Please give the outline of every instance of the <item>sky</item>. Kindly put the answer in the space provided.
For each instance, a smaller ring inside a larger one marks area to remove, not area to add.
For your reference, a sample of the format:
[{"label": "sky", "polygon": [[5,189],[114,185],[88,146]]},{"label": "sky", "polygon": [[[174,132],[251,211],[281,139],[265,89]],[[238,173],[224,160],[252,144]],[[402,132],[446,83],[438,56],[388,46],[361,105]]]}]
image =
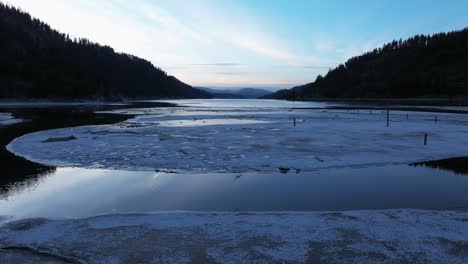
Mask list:
[{"label": "sky", "polygon": [[460,29],[468,27],[468,0],[367,0],[355,1],[333,0],[134,0],[2,0],[7,3],[18,7],[62,32],[113,47],[116,51],[129,53],[146,59],[170,74],[193,86],[220,87],[257,87],[274,89],[285,88],[314,81],[317,75],[323,74],[352,57],[373,49],[395,39],[407,38],[417,34],[429,34]]}]

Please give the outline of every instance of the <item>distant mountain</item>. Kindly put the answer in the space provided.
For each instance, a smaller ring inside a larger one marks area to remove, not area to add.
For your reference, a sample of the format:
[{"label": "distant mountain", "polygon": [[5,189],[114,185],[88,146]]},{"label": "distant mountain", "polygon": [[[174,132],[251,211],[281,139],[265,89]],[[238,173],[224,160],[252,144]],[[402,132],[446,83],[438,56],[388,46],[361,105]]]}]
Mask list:
[{"label": "distant mountain", "polygon": [[227,98],[254,99],[259,98],[266,95],[271,94],[271,92],[267,90],[254,88],[231,89],[218,89],[203,87],[196,87],[196,88],[210,93],[216,98]]},{"label": "distant mountain", "polygon": [[266,95],[271,94],[271,91],[266,90],[262,89],[252,88],[242,88],[244,89],[240,89],[237,93],[247,98],[259,98]]},{"label": "distant mountain", "polygon": [[115,52],[112,48],[93,43],[85,39],[72,39],[66,34],[60,33],[54,30],[48,25],[15,8],[0,3],[0,98],[46,98],[81,99],[102,98],[111,99],[128,98],[207,98],[211,96],[206,92],[195,89],[174,77],[168,75],[160,69],[154,66],[150,62],[132,55]]},{"label": "distant mountain", "polygon": [[396,40],[372,51],[350,59],[345,63],[330,71],[324,77],[319,75],[314,82],[287,90],[281,90],[264,98],[300,100],[323,98],[458,98],[468,98],[468,28],[463,30],[432,35],[418,35],[406,40]]},{"label": "distant mountain", "polygon": [[245,99],[245,98],[237,94],[233,93],[229,93],[230,91],[214,89],[205,87],[195,87],[195,88],[205,92],[207,92],[213,97],[211,98],[224,99]]}]

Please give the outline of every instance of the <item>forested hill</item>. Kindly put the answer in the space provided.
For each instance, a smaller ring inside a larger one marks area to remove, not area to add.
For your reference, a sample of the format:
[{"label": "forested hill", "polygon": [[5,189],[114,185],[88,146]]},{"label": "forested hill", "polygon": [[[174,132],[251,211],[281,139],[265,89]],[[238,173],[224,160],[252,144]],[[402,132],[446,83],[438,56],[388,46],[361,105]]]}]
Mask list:
[{"label": "forested hill", "polygon": [[463,30],[446,33],[441,33],[429,36],[425,35],[418,35],[406,40],[394,41],[372,51],[350,59],[344,64],[328,72],[324,77],[318,76],[315,82],[293,88],[289,90],[282,90],[268,96],[269,98],[302,100],[322,98],[457,98],[468,98],[468,27]]},{"label": "forested hill", "polygon": [[93,43],[85,39],[72,39],[66,34],[59,33],[46,24],[15,8],[0,3],[0,98],[30,98],[95,99],[146,98],[150,97],[155,98],[206,98],[211,96],[207,93],[193,88],[152,65],[149,61],[130,55],[115,52],[112,48]]}]

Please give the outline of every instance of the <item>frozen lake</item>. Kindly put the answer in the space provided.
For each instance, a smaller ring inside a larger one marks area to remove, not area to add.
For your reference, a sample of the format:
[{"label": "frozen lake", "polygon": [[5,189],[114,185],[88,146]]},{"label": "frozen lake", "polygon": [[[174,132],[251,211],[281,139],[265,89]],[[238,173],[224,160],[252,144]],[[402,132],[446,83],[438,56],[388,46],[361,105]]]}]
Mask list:
[{"label": "frozen lake", "polygon": [[190,99],[186,100],[158,100],[154,102],[165,102],[172,103],[184,106],[201,107],[208,107],[217,108],[221,107],[244,108],[290,108],[311,107],[322,108],[337,105],[341,105],[336,103],[314,102],[287,101],[283,100],[254,99],[253,99]]},{"label": "frozen lake", "polygon": [[[18,217],[84,217],[104,213],[147,212],[180,210],[189,211],[310,211],[391,209],[404,208],[446,210],[468,208],[468,181],[466,159],[429,164],[430,166],[408,166],[413,161],[428,160],[462,155],[466,150],[464,142],[468,115],[438,113],[438,121],[434,121],[434,113],[392,111],[390,128],[385,128],[385,112],[378,110],[334,110],[318,105],[310,106],[326,108],[315,110],[291,110],[287,105],[297,103],[266,100],[260,102],[264,107],[252,108],[251,100],[219,100],[189,100],[183,102],[197,106],[177,108],[158,107],[97,109],[103,111],[94,115],[94,109],[73,108],[8,110],[15,117],[27,119],[31,122],[0,128],[0,133],[7,143],[19,135],[27,134],[11,147],[32,160],[42,161],[50,166],[37,165],[4,151],[1,162],[5,172],[13,178],[3,184],[0,205],[0,214]],[[424,146],[422,140],[423,131],[430,134],[429,146]],[[297,117],[297,127],[293,126],[292,117]],[[93,125],[88,127],[69,128],[77,125]]]}]

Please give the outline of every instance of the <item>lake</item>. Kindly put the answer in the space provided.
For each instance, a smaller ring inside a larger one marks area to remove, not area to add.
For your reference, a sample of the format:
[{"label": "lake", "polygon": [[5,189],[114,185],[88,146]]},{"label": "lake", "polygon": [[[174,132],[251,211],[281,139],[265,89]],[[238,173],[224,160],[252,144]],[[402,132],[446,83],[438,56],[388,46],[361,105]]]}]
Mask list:
[{"label": "lake", "polygon": [[183,106],[201,107],[224,108],[224,107],[229,108],[299,108],[303,107],[318,108],[322,108],[339,105],[343,105],[336,103],[314,102],[288,101],[283,100],[263,99],[197,99],[187,99],[185,100],[160,100],[148,101],[151,102],[164,102],[171,103]]},{"label": "lake", "polygon": [[[3,169],[1,185],[0,214],[17,217],[85,217],[99,214],[133,212],[139,213],[180,210],[187,211],[296,211],[361,210],[406,208],[446,210],[468,208],[468,191],[467,159],[460,159],[455,162],[430,163],[425,166],[395,165],[334,168],[297,173],[291,172],[286,174],[278,172],[264,173],[170,173],[151,171],[108,170],[45,166],[30,162],[3,150],[0,153],[0,165]],[[28,122],[0,128],[0,134],[3,146],[13,139],[23,134],[46,129],[83,125],[117,123],[132,116],[94,113],[95,110],[109,110],[122,108],[122,106],[62,107],[32,108],[24,107],[1,110],[13,113],[16,117],[31,120]],[[289,102],[269,100],[200,100],[172,101],[165,102],[208,107],[248,108],[257,105],[264,107],[288,108],[294,106],[327,108],[327,103]],[[133,107],[171,107],[157,103],[147,102]]]}]

